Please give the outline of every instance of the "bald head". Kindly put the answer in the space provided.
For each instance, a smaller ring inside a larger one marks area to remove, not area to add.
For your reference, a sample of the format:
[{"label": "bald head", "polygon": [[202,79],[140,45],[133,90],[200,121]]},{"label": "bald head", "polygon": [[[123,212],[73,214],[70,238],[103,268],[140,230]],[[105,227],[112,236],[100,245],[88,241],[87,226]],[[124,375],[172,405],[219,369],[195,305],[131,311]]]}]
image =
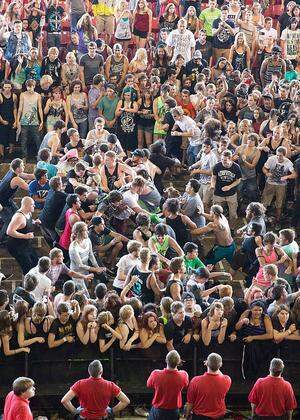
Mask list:
[{"label": "bald head", "polygon": [[23,198],[21,202],[21,209],[26,210],[24,211],[32,212],[34,209],[34,200],[30,197],[27,196]]}]

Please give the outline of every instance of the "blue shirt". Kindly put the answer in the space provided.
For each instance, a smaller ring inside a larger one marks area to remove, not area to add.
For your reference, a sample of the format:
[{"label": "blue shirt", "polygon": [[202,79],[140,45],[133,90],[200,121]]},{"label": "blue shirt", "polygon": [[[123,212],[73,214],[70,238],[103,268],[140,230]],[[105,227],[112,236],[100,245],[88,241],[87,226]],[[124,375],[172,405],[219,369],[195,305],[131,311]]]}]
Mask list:
[{"label": "blue shirt", "polygon": [[[48,192],[50,189],[49,182],[42,186],[39,184],[37,180],[34,180],[30,182],[29,187],[29,195],[32,197],[36,195],[40,198],[44,198],[46,197]],[[37,203],[35,200],[35,207],[38,209],[42,209],[44,204],[42,203]]]}]

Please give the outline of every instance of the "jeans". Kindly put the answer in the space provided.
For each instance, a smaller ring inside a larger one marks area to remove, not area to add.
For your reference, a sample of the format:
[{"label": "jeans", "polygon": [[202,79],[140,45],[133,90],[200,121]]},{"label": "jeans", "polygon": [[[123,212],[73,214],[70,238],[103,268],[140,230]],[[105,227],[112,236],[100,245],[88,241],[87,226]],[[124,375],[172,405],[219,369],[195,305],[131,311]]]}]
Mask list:
[{"label": "jeans", "polygon": [[87,135],[88,127],[88,119],[87,119],[82,122],[78,123],[76,122],[78,126],[78,131],[81,139],[85,139]]},{"label": "jeans", "polygon": [[258,201],[259,197],[259,195],[256,176],[255,178],[251,178],[243,180],[242,180],[238,186],[238,191],[240,192],[242,199],[250,203],[251,202]]},{"label": "jeans", "polygon": [[59,237],[55,229],[51,229],[45,226],[41,225],[40,228],[45,239],[49,246],[52,248],[55,241],[58,241]]},{"label": "jeans", "polygon": [[201,145],[197,145],[195,146],[189,145],[187,151],[187,161],[189,166],[193,165],[196,162],[198,153],[200,152],[202,146]]},{"label": "jeans", "polygon": [[29,244],[26,248],[24,247],[19,247],[14,244],[14,246],[12,246],[8,243],[7,247],[9,252],[17,261],[21,267],[22,271],[24,275],[28,273],[30,269],[36,266],[38,262],[38,256],[34,248]]},{"label": "jeans", "polygon": [[148,420],[179,420],[179,410],[177,409],[161,409],[153,407],[152,407],[148,417]]},{"label": "jeans", "polygon": [[18,208],[13,201],[14,200],[9,200],[9,201],[5,203],[1,203],[1,204],[3,208],[1,212],[0,213],[0,217],[3,223],[3,224],[0,230],[0,242],[4,240],[6,236],[6,231],[9,224],[13,216],[18,209]]},{"label": "jeans", "polygon": [[[38,151],[41,143],[39,128],[38,126],[23,125],[21,126],[20,139],[23,155],[23,157],[27,157],[31,155],[31,157],[32,157],[37,154]],[[29,149],[31,152],[33,147],[35,151],[34,153],[29,153]]]},{"label": "jeans", "polygon": [[53,47],[57,47],[59,50],[61,46],[61,34],[48,33],[47,36],[47,46],[48,48]]}]

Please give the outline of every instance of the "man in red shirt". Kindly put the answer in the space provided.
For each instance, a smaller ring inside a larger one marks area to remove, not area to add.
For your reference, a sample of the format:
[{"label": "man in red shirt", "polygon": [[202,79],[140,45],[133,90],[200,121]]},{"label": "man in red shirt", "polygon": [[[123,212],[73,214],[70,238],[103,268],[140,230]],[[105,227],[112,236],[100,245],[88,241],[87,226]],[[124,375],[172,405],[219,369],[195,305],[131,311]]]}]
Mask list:
[{"label": "man in red shirt", "polygon": [[13,389],[7,396],[5,400],[4,413],[4,420],[33,420],[33,416],[29,406],[29,399],[35,395],[35,391],[34,382],[32,379],[25,377],[18,377],[13,383]]},{"label": "man in red shirt", "polygon": [[[130,402],[128,398],[117,385],[102,378],[103,368],[101,363],[99,360],[95,360],[90,363],[88,368],[89,378],[77,381],[64,396],[61,401],[65,408],[74,415],[80,414],[80,418],[88,420],[96,419],[99,420],[109,418],[125,408]],[[109,403],[113,398],[117,398],[119,402],[115,407],[111,408],[109,407]],[[78,398],[80,405],[77,410],[71,402],[74,397]]]},{"label": "man in red shirt", "polygon": [[272,418],[272,420],[285,418],[287,420],[292,419],[292,412],[297,406],[297,404],[292,386],[289,382],[284,380],[281,375],[284,369],[284,365],[282,360],[277,358],[272,358],[270,365],[270,375],[264,378],[259,378],[254,385],[250,393],[248,398],[252,408],[252,417],[256,419],[261,419]]},{"label": "man in red shirt", "polygon": [[182,405],[182,396],[181,394],[182,390],[188,386],[189,380],[187,372],[178,370],[181,360],[179,353],[174,349],[167,354],[166,359],[167,368],[160,370],[154,370],[150,375],[147,382],[147,388],[154,388],[155,393],[152,402],[152,407],[149,415],[148,420],[179,420],[179,409]]},{"label": "man in red shirt", "polygon": [[194,377],[191,381],[188,389],[187,398],[186,418],[189,418],[191,412],[193,413],[192,420],[205,419],[223,419],[226,411],[225,398],[231,385],[231,379],[228,375],[223,375],[220,369],[222,365],[222,359],[220,355],[212,352],[208,357],[205,363],[208,371],[203,375]]}]

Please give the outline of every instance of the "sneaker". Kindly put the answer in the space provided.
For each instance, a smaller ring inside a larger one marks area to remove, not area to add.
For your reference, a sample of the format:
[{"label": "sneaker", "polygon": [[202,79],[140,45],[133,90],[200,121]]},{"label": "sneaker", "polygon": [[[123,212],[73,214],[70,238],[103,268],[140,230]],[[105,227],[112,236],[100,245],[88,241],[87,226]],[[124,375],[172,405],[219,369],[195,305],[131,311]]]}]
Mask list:
[{"label": "sneaker", "polygon": [[137,407],[134,411],[134,412],[137,416],[146,417],[144,418],[148,417],[149,413],[147,410],[142,407]]}]

